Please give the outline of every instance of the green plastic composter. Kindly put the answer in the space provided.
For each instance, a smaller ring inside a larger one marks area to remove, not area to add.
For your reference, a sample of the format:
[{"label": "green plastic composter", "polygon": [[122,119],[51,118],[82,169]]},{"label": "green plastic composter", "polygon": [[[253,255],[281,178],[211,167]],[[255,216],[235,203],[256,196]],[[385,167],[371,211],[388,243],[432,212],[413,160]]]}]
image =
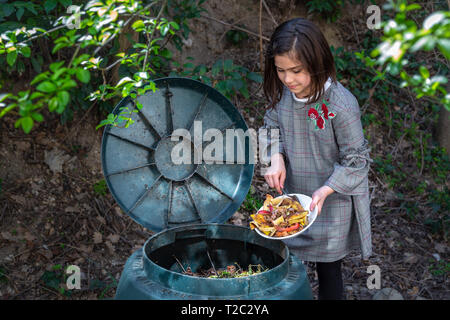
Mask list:
[{"label": "green plastic composter", "polygon": [[[246,227],[224,224],[235,212],[244,200],[251,184],[254,168],[249,139],[239,140],[238,135],[245,136],[248,128],[241,115],[229,100],[213,88],[195,80],[180,78],[164,78],[155,80],[157,90],[136,98],[143,106],[140,110],[131,98],[123,99],[114,110],[115,115],[125,108],[138,111],[131,114],[134,122],[131,126],[109,126],[105,129],[102,142],[102,167],[108,187],[119,206],[137,222],[148,229],[158,233],[153,236],[127,260],[117,288],[116,299],[312,299],[312,293],[305,268],[301,261],[291,254],[282,241],[270,240],[260,236]],[[246,269],[250,265],[261,266],[264,272],[237,278],[203,278],[185,274],[187,269],[195,272],[212,268],[218,270],[224,269],[231,265]]]}]

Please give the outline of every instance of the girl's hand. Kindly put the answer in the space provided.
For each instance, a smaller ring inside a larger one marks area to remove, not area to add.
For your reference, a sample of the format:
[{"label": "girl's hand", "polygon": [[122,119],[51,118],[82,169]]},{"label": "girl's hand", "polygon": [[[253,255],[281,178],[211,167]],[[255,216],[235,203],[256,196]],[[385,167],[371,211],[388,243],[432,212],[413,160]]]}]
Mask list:
[{"label": "girl's hand", "polygon": [[322,208],[324,202],[327,197],[328,196],[334,192],[335,191],[331,188],[327,186],[322,186],[322,187],[315,191],[312,196],[312,201],[310,205],[310,211],[313,211],[316,206],[318,207],[318,215],[320,215]]},{"label": "girl's hand", "polygon": [[283,194],[282,193],[281,189],[284,188],[284,183],[286,176],[286,170],[283,156],[279,152],[271,157],[271,166],[267,170],[264,177],[270,188],[275,188],[279,194]]}]

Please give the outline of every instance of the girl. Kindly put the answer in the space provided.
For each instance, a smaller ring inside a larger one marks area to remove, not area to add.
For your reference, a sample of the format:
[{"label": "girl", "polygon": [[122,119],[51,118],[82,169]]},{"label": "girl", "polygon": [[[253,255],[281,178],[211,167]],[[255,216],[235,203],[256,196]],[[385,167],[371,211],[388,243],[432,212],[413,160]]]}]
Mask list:
[{"label": "girl", "polygon": [[341,260],[354,248],[361,247],[362,259],[367,259],[372,252],[371,240],[368,174],[370,158],[368,144],[363,134],[358,103],[355,97],[337,81],[334,60],[327,42],[320,30],[312,23],[299,17],[280,24],[274,32],[267,49],[264,78],[264,93],[270,102],[265,115],[263,129],[279,129],[279,137],[268,136],[265,142],[271,162],[264,175],[266,182],[280,193],[283,188],[289,193],[300,193],[312,196],[311,211],[317,206],[319,215],[314,224],[303,234],[285,241],[291,251],[302,260],[316,262],[319,285],[319,299],[344,299],[341,269]]}]

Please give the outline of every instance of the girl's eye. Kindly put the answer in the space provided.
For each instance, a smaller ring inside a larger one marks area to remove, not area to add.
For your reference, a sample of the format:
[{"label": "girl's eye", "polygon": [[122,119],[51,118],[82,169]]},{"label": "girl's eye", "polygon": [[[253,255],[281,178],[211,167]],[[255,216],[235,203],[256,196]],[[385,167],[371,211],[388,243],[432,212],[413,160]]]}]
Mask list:
[{"label": "girl's eye", "polygon": [[[302,71],[302,69],[298,69],[300,70],[293,70],[292,72],[295,74],[301,73]],[[282,73],[285,71],[283,70],[277,69],[277,72]]]}]

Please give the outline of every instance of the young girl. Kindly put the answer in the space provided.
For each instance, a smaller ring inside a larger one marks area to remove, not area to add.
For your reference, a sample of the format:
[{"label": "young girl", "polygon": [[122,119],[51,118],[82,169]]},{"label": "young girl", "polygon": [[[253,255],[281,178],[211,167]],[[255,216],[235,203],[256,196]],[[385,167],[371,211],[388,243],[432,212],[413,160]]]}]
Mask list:
[{"label": "young girl", "polygon": [[271,188],[275,188],[280,194],[283,188],[289,193],[300,193],[312,196],[311,211],[317,206],[319,215],[313,225],[301,235],[285,241],[291,251],[302,260],[316,262],[319,285],[319,299],[344,299],[341,269],[341,260],[354,248],[361,247],[362,259],[367,259],[371,254],[372,249],[371,242],[368,172],[370,159],[367,141],[363,135],[358,102],[354,96],[336,80],[334,60],[327,42],[320,30],[312,23],[299,17],[280,24],[274,32],[267,49],[264,79],[264,93],[270,102],[265,115],[263,129],[280,129],[278,138],[268,137],[266,143],[271,162],[264,175],[265,179]]}]

